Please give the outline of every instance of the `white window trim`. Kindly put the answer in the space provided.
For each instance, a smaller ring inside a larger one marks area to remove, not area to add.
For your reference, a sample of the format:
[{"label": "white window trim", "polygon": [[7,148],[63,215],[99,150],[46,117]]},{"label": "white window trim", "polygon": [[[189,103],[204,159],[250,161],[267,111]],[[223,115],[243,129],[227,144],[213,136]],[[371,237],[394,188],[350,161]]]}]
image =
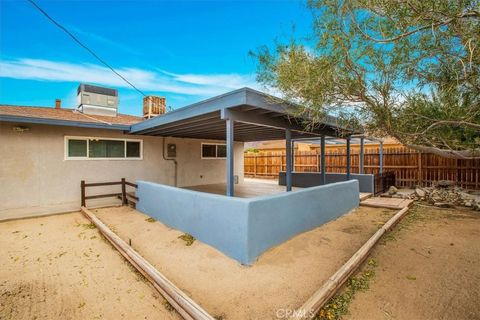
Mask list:
[{"label": "white window trim", "polygon": [[[201,143],[200,153],[202,161],[203,160],[224,160],[228,158],[224,157],[203,157],[203,145],[212,145],[219,146],[217,145],[226,146],[226,144],[224,143],[214,143],[204,142],[206,143]],[[217,156],[218,149],[217,147],[216,150],[216,154]]]},{"label": "white window trim", "polygon": [[[64,136],[64,160],[87,160],[91,161],[102,160],[121,160],[125,161],[138,160],[143,160],[143,139],[133,139],[117,138],[103,137],[81,136]],[[119,157],[113,158],[108,157],[98,158],[92,158],[88,157],[89,147],[89,140],[109,140],[124,141],[124,157],[118,158]],[[87,140],[87,157],[68,157],[68,140]],[[127,148],[126,147],[126,142],[140,142],[140,157],[126,157]]]}]

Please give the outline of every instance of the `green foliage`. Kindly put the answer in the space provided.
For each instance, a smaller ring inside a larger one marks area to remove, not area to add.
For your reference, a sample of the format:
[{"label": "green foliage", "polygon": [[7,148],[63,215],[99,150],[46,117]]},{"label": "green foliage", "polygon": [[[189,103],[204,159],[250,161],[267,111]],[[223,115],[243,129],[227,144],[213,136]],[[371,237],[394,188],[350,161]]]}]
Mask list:
[{"label": "green foliage", "polygon": [[[348,279],[344,289],[342,292],[337,294],[333,297],[320,309],[316,319],[319,320],[332,320],[341,319],[343,315],[347,314],[349,305],[358,291],[364,291],[368,289],[370,280],[374,277],[375,273],[373,269],[367,268],[356,276],[353,276]],[[378,263],[371,258],[368,262],[368,266],[375,267]]]},{"label": "green foliage", "polygon": [[474,151],[480,148],[480,4],[479,0],[461,1],[414,0],[410,1],[372,0],[309,0],[308,4],[314,16],[313,40],[309,42],[292,39],[286,44],[277,44],[274,48],[262,47],[252,54],[258,59],[258,73],[257,78],[260,82],[281,92],[285,98],[303,105],[302,112],[313,118],[313,122],[320,121],[330,114],[338,115],[341,121],[352,125],[358,122],[364,123],[369,133],[381,136],[390,135],[408,145],[439,150],[448,150],[457,156],[462,155],[461,150]]},{"label": "green foliage", "polygon": [[191,235],[187,233],[185,233],[178,237],[180,239],[184,241],[186,246],[190,246],[194,243],[196,239]]}]

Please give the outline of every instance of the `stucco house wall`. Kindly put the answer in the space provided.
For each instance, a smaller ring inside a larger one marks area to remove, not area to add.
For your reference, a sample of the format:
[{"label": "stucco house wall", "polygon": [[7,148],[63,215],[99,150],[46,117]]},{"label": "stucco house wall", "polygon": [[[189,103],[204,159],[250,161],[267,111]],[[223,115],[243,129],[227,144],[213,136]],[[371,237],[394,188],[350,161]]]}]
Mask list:
[{"label": "stucco house wall", "polygon": [[[9,122],[0,122],[0,183],[2,192],[0,192],[0,220],[20,217],[78,210],[80,205],[80,181],[95,182],[117,181],[124,177],[129,181],[145,180],[170,185],[174,184],[174,166],[173,161],[164,160],[162,155],[163,137],[128,135],[114,130],[28,124],[29,131],[19,132],[12,130],[17,124]],[[166,143],[175,143],[177,147],[177,187],[225,182],[226,177],[226,159],[201,159],[201,142],[222,142],[196,139],[166,138]],[[143,140],[143,160],[65,160],[65,136],[82,136],[106,138],[126,138]],[[243,143],[235,143],[235,174],[239,176],[240,184],[243,180]],[[111,199],[88,200],[87,205],[91,206],[111,204],[117,200]],[[94,194],[103,193],[118,192],[119,185],[114,187],[99,187],[94,190]],[[86,193],[92,192],[90,187]]]}]

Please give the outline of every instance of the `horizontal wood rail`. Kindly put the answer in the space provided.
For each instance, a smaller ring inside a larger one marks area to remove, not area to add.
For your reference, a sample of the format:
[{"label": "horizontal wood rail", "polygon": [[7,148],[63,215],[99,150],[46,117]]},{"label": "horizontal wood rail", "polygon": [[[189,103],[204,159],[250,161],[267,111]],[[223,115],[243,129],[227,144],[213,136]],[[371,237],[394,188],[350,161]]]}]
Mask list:
[{"label": "horizontal wood rail", "polygon": [[135,188],[138,188],[138,185],[137,184],[126,181],[125,180],[125,184]]},{"label": "horizontal wood rail", "polygon": [[109,194],[104,194],[88,196],[85,196],[85,200],[92,199],[103,198],[110,197],[114,197],[123,196],[123,194],[121,193],[113,193]]},{"label": "horizontal wood rail", "polygon": [[[123,205],[128,205],[129,198],[133,199],[137,201],[140,199],[133,194],[135,193],[127,192],[126,190],[126,186],[137,188],[137,184],[126,181],[124,177],[119,181],[108,182],[90,183],[86,183],[83,179],[81,182],[81,206],[86,208],[86,200],[93,199],[113,197],[117,197],[121,199]],[[121,192],[95,195],[86,195],[86,188],[90,187],[113,186],[116,185],[121,185]]]}]

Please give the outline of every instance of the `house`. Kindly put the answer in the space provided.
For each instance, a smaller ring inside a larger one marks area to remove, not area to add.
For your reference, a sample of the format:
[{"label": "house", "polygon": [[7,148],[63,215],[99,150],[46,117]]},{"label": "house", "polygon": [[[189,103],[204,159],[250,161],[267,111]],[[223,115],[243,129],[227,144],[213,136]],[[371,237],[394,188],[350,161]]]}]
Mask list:
[{"label": "house", "polygon": [[[304,125],[306,119],[298,117],[297,106],[255,90],[243,88],[162,114],[165,108],[163,99],[146,97],[144,101],[144,118],[118,114],[117,90],[80,84],[78,92],[78,106],[74,109],[63,109],[58,100],[54,108],[11,106],[0,106],[0,151],[2,158],[0,173],[2,188],[0,195],[0,219],[78,210],[80,203],[80,181],[84,180],[90,183],[117,181],[123,178],[136,183],[137,209],[173,228],[186,232],[244,264],[251,264],[262,252],[296,235],[340,216],[358,206],[360,188],[364,185],[372,187],[372,175],[351,175],[349,162],[346,174],[329,175],[324,168],[314,175],[292,172],[292,145],[294,140],[320,140],[323,158],[327,137],[338,137],[339,131],[350,133],[344,138],[349,153],[351,135],[358,133],[350,129],[339,127],[335,118],[329,118],[306,129]],[[243,164],[244,142],[285,139],[286,155],[286,170],[278,184],[284,185],[281,193],[242,198],[236,196],[236,189],[244,185]],[[89,199],[88,207],[106,205],[118,199]],[[214,193],[204,186],[221,185],[221,196]],[[113,186],[102,186],[104,193],[114,193]],[[296,184],[304,189],[294,191]]]},{"label": "house", "polygon": [[[55,107],[41,107],[0,105],[0,182],[2,186],[0,196],[0,219],[11,218],[79,210],[80,181],[95,182],[117,181],[123,177],[128,181],[145,180],[175,186],[186,186],[224,182],[226,167],[223,154],[224,142],[218,140],[162,137],[129,134],[130,127],[145,120],[144,118],[115,113],[107,114],[86,108],[82,114],[77,108],[71,109],[63,108],[60,101],[56,101]],[[243,143],[237,142],[235,146],[236,161],[240,164],[243,160]],[[116,199],[100,199],[89,202],[91,206],[110,204]],[[242,180],[244,166],[238,165],[235,174]],[[175,148],[175,155],[168,154],[167,147]]]}]

